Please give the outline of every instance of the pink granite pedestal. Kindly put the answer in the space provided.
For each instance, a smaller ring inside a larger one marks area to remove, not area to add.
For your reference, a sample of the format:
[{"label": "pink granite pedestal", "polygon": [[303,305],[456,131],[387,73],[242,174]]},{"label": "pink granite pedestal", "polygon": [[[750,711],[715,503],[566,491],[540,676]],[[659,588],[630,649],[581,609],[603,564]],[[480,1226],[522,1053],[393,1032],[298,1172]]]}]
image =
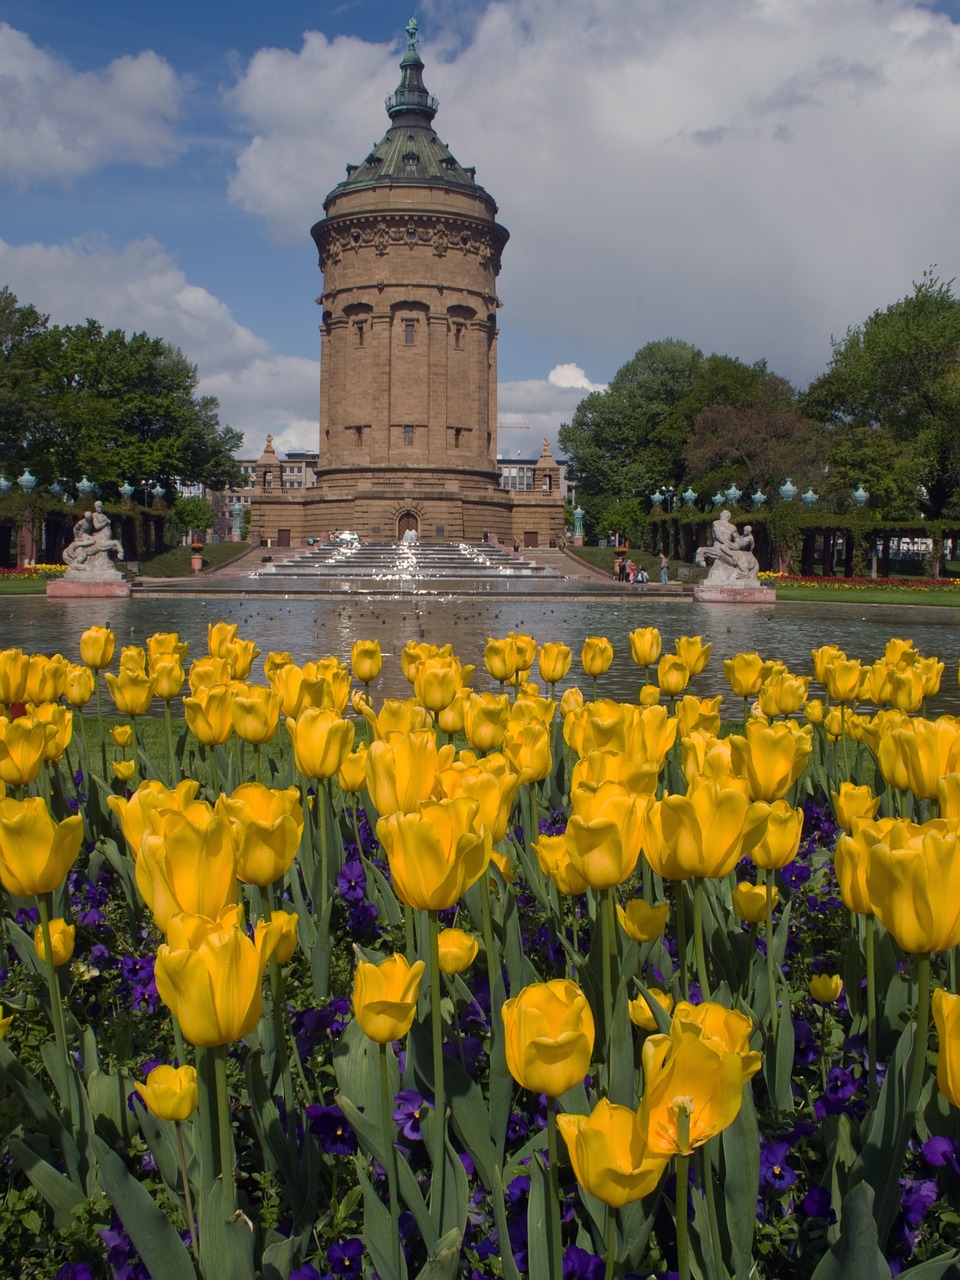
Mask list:
[{"label": "pink granite pedestal", "polygon": [[49,581],[46,586],[46,594],[50,597],[62,599],[80,599],[129,598],[132,593],[131,583],[123,580],[114,582],[71,580],[64,578]]},{"label": "pink granite pedestal", "polygon": [[772,589],[760,587],[710,587],[704,584],[696,584],[693,591],[694,602],[726,604],[771,605],[776,604],[776,593]]}]

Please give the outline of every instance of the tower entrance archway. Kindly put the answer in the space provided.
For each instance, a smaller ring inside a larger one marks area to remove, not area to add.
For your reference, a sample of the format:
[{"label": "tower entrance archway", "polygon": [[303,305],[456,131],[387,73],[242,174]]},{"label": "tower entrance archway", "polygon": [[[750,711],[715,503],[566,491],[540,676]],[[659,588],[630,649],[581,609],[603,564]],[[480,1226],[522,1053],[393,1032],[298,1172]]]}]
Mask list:
[{"label": "tower entrance archway", "polygon": [[419,517],[414,511],[408,510],[400,514],[397,521],[397,541],[403,540],[404,534],[408,532],[412,532],[419,535]]}]

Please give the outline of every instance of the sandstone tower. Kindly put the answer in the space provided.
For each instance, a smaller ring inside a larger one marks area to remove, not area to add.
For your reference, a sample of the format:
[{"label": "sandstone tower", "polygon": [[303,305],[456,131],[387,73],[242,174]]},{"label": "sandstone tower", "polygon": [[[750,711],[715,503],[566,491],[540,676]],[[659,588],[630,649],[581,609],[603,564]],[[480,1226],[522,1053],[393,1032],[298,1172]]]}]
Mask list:
[{"label": "sandstone tower", "polygon": [[325,216],[311,228],[323,276],[321,339],[320,432],[316,489],[292,496],[269,490],[258,466],[252,529],[320,535],[333,528],[354,528],[364,540],[394,541],[412,527],[425,540],[478,540],[486,530],[504,540],[544,546],[563,530],[558,470],[547,448],[538,468],[535,492],[518,494],[500,489],[497,470],[497,278],[509,232],[497,222],[497,203],[442,142],[432,126],[439,104],[425,88],[415,20],[410,20],[399,86],[386,100],[389,130],[360,165],[348,165],[346,177],[324,200]]}]

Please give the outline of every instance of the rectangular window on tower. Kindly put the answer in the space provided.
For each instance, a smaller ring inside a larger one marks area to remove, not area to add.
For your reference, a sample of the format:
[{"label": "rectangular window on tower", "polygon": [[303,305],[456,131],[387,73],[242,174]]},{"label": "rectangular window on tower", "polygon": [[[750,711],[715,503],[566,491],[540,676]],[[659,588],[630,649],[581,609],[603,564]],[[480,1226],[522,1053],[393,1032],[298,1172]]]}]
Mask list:
[{"label": "rectangular window on tower", "polygon": [[409,320],[404,322],[404,345],[409,346],[414,345],[415,337],[415,321]]},{"label": "rectangular window on tower", "polygon": [[414,425],[404,425],[403,430],[403,442],[405,446],[412,446],[414,443]]}]

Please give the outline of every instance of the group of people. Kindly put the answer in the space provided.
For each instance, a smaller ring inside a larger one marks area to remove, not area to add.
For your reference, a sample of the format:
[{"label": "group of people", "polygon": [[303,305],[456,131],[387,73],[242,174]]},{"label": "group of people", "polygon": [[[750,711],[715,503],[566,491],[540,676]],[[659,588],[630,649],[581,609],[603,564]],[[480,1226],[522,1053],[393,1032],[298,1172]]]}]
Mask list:
[{"label": "group of people", "polygon": [[620,555],[616,562],[616,579],[621,582],[645,584],[650,581],[648,573],[642,564],[638,566],[628,555]]}]

